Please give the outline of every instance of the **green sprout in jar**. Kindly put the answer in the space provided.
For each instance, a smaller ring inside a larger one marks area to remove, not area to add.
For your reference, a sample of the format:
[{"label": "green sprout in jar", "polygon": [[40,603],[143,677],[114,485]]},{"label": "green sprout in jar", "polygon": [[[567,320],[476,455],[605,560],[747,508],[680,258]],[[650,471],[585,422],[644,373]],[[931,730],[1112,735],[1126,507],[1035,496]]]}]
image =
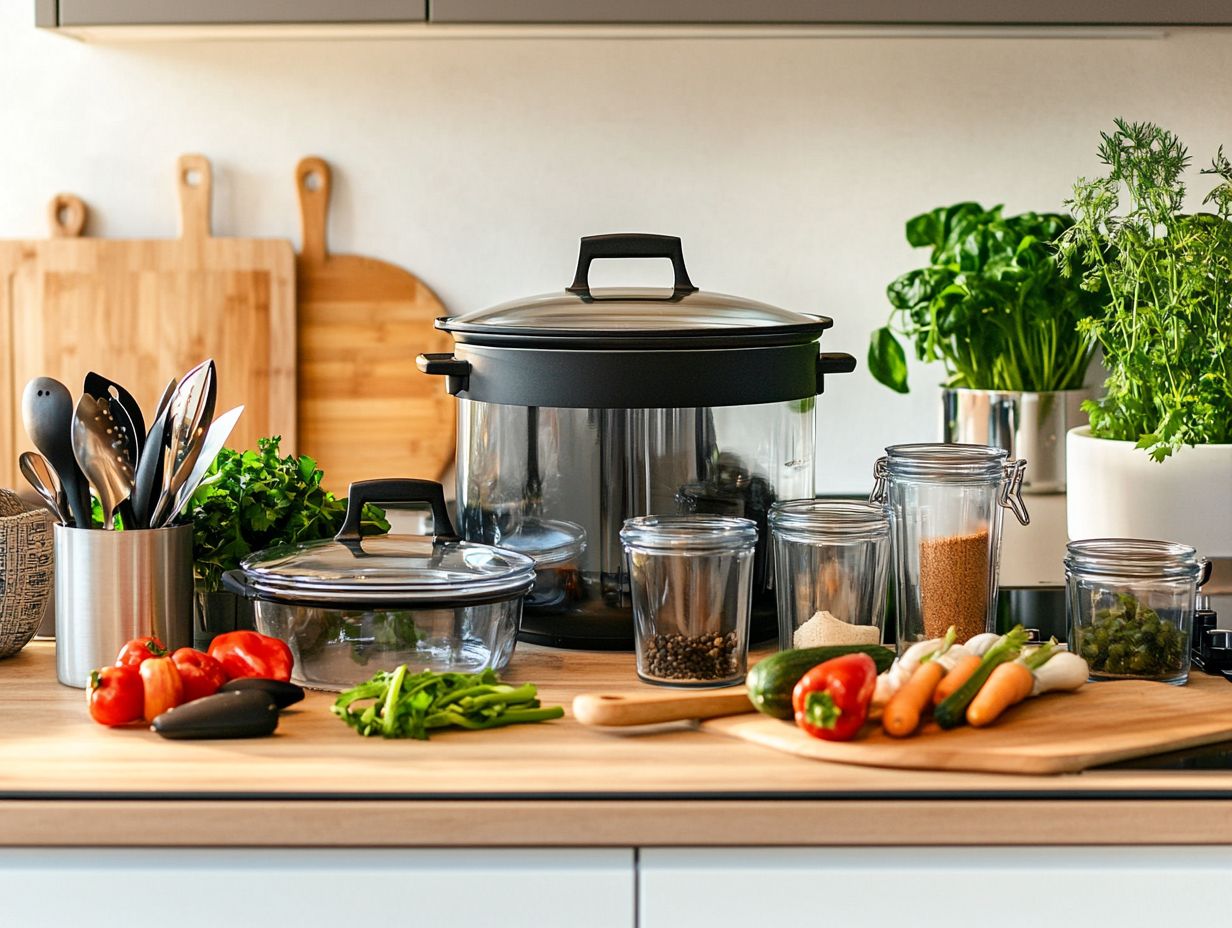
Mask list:
[{"label": "green sprout in jar", "polygon": [[1110,597],[1105,593],[1097,592],[1093,594],[1091,625],[1077,629],[1076,641],[1079,653],[1089,662],[1092,672],[1119,676],[1166,677],[1181,673],[1184,666],[1184,652],[1187,645],[1181,630],[1175,622],[1161,618],[1155,610],[1145,606],[1130,593],[1117,593]]}]

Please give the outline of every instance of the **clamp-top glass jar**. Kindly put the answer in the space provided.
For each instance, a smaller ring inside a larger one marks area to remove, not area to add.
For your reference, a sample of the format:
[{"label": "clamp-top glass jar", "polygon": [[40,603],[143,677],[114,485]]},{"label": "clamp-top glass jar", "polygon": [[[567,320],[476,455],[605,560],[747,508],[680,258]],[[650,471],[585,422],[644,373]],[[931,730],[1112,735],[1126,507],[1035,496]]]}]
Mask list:
[{"label": "clamp-top glass jar", "polygon": [[1190,644],[1198,589],[1210,575],[1211,564],[1197,557],[1194,547],[1164,541],[1112,538],[1079,540],[1068,543],[1066,559],[1066,590],[1070,648],[1089,662],[1092,680],[1135,678],[1155,680],[1179,685],[1187,682],[1191,657]]},{"label": "clamp-top glass jar", "polygon": [[1002,509],[1011,509],[1022,525],[1030,519],[1020,494],[1026,460],[1009,460],[1006,450],[980,445],[927,443],[890,446],[876,464],[872,502],[885,502],[890,512],[894,543],[894,571],[898,642],[903,643],[943,636],[950,625],[955,625],[959,642],[994,629],[997,601]]}]

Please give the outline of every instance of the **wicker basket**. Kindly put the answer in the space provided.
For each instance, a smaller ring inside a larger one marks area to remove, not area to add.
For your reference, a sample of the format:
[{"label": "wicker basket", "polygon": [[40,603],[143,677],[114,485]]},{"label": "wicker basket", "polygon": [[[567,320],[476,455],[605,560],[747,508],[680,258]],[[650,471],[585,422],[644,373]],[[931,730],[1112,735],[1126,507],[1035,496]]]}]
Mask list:
[{"label": "wicker basket", "polygon": [[52,518],[45,510],[27,503],[11,491],[0,489],[0,658],[9,657],[25,646],[38,629],[54,586],[54,574]]}]

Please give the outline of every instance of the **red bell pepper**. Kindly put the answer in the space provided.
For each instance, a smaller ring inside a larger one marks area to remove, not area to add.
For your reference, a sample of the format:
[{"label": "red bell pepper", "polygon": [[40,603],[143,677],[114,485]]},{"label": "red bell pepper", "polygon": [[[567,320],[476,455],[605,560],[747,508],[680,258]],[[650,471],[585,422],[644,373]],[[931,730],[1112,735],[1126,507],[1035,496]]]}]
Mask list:
[{"label": "red bell pepper", "polygon": [[87,685],[87,703],[91,717],[98,723],[109,726],[124,725],[141,719],[143,715],[143,683],[137,668],[129,666],[110,666],[91,671]]},{"label": "red bell pepper", "polygon": [[151,722],[160,714],[183,703],[183,686],[176,666],[170,657],[155,657],[141,663],[138,670],[143,686],[143,715],[146,720]]},{"label": "red bell pepper", "polygon": [[137,667],[143,662],[152,658],[167,656],[168,650],[161,640],[153,636],[146,636],[132,639],[122,646],[115,662],[117,666],[126,666]]},{"label": "red bell pepper", "polygon": [[183,686],[183,702],[188,702],[214,694],[228,680],[227,675],[222,666],[216,659],[204,652],[185,647],[175,651],[171,657],[179,673]]},{"label": "red bell pepper", "polygon": [[279,639],[263,635],[254,631],[241,630],[222,634],[215,637],[209,646],[209,655],[217,660],[230,678],[258,677],[286,682],[290,680],[293,663],[292,653],[287,644]]},{"label": "red bell pepper", "polygon": [[811,736],[830,741],[844,741],[854,738],[866,720],[876,685],[877,671],[873,658],[863,653],[853,653],[829,660],[813,668],[802,677],[793,690],[792,702],[796,724]]}]

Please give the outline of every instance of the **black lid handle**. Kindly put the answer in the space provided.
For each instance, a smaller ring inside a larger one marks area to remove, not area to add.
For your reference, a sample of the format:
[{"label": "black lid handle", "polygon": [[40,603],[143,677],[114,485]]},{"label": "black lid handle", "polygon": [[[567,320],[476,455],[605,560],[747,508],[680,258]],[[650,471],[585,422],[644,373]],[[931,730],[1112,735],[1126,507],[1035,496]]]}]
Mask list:
[{"label": "black lid handle", "polygon": [[447,510],[442,485],[434,481],[398,478],[389,478],[353,482],[349,487],[347,509],[343,524],[334,540],[343,544],[356,545],[361,541],[360,527],[364,505],[368,503],[406,503],[423,502],[429,504],[432,513],[434,538],[449,540],[458,539]]},{"label": "black lid handle", "polygon": [[668,258],[672,263],[674,275],[673,298],[677,299],[698,290],[690,280],[684,262],[680,237],[640,233],[617,233],[582,237],[580,243],[578,263],[574,281],[566,290],[579,295],[588,301],[591,297],[588,276],[591,261],[597,258]]}]

